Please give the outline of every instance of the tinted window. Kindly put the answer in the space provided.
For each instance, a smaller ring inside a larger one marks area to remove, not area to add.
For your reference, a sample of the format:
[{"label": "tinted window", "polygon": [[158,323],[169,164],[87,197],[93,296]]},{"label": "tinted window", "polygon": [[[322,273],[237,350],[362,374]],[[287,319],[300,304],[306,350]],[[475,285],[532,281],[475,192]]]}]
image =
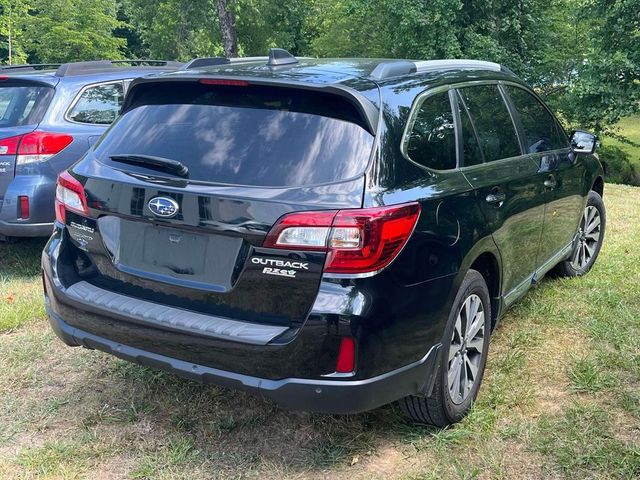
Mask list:
[{"label": "tinted window", "polygon": [[407,155],[414,161],[426,167],[439,170],[456,169],[456,150],[455,127],[448,93],[444,92],[426,98],[418,110],[412,129],[407,142]]},{"label": "tinted window", "polygon": [[484,85],[464,88],[459,91],[463,99],[475,128],[479,142],[487,162],[521,155],[520,147],[515,128],[508,110],[496,85]]},{"label": "tinted window", "polygon": [[[226,184],[262,186],[297,186],[333,182],[352,178],[364,173],[373,145],[373,136],[355,122],[362,120],[350,102],[334,95],[271,87],[226,87],[195,84],[178,88],[172,84],[147,87],[147,91],[134,93],[133,107],[121,116],[97,145],[95,155],[103,161],[110,162],[109,156],[116,154],[139,154],[163,157],[180,161],[188,167],[190,179]],[[145,168],[127,165],[127,169],[134,171]],[[112,165],[123,168],[122,163]]]},{"label": "tinted window", "polygon": [[122,82],[107,84],[87,88],[82,94],[69,113],[69,118],[76,122],[94,124],[110,124],[115,120],[121,107],[124,95]]},{"label": "tinted window", "polygon": [[462,161],[464,166],[470,166],[480,164],[484,161],[482,152],[479,146],[475,126],[469,116],[464,102],[458,94],[458,103],[460,114],[463,143],[463,157]]},{"label": "tinted window", "polygon": [[511,99],[519,114],[520,119],[525,135],[525,141],[528,153],[533,153],[559,149],[568,147],[568,142],[556,121],[544,106],[532,95],[528,92],[520,88],[514,87],[506,87]]},{"label": "tinted window", "polygon": [[53,89],[49,87],[39,86],[4,86],[0,88],[0,127],[9,127],[25,125],[31,125],[39,123],[50,101]]}]

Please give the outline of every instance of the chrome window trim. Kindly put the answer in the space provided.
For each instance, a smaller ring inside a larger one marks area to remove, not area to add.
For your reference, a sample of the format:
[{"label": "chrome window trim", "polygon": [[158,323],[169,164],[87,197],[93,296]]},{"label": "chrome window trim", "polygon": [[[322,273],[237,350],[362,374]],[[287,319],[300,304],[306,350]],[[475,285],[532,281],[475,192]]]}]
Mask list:
[{"label": "chrome window trim", "polygon": [[81,89],[76,95],[64,115],[64,120],[70,123],[87,126],[105,127],[109,126],[112,122],[108,124],[104,124],[81,122],[74,120],[70,117],[70,114],[77,104],[82,96],[88,89],[106,85],[117,84],[121,84],[123,93],[123,98],[126,93],[125,84],[124,82],[134,80],[133,79],[124,79],[104,81],[85,85]]}]

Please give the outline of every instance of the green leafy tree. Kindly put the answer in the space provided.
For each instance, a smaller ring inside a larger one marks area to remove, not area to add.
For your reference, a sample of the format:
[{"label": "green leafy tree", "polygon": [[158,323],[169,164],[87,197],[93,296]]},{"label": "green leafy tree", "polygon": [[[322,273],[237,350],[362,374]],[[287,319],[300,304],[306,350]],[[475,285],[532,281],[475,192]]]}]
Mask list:
[{"label": "green leafy tree", "polygon": [[588,48],[581,61],[576,67],[576,73],[572,81],[566,83],[566,91],[558,103],[575,125],[591,128],[598,133],[609,130],[611,126],[622,118],[640,111],[640,0],[586,0],[579,3],[579,8],[576,14],[580,21],[588,25]]},{"label": "green leafy tree", "polygon": [[116,0],[32,0],[28,15],[23,20],[25,50],[29,53],[29,60],[39,62],[64,62],[107,58],[112,59],[122,58],[122,51],[125,46],[125,40],[114,36],[113,31],[120,26],[116,16]]},{"label": "green leafy tree", "polygon": [[454,26],[462,5],[461,0],[347,0],[336,2],[329,0],[317,0],[314,13],[319,18],[315,28],[319,34],[312,42],[313,53],[324,56],[338,56],[342,55],[355,56],[417,58],[431,58],[454,57],[461,55],[460,46]]},{"label": "green leafy tree", "polygon": [[265,55],[268,49],[274,47],[284,48],[296,55],[304,55],[309,54],[311,41],[316,31],[311,19],[315,14],[313,0],[290,0],[284,3],[278,3],[268,0],[236,0],[235,4],[236,12],[236,26],[238,34],[239,48],[244,55]]},{"label": "green leafy tree", "polygon": [[117,0],[117,18],[119,25],[114,31],[114,36],[121,38],[123,38],[126,43],[124,54],[126,58],[136,59],[149,58],[149,54],[148,49],[141,38],[139,29],[132,25],[131,20],[127,13],[125,6],[125,0]]},{"label": "green leafy tree", "polygon": [[221,55],[223,51],[221,35],[217,20],[216,5],[213,0],[195,0],[187,2],[180,0],[123,0],[124,11],[129,18],[132,26],[136,29],[150,57],[162,59],[176,59],[185,61],[195,57]]},{"label": "green leafy tree", "polygon": [[0,62],[5,63],[20,64],[26,61],[27,55],[24,46],[24,38],[23,31],[21,27],[21,19],[25,17],[28,11],[29,3],[24,0],[0,0]]}]

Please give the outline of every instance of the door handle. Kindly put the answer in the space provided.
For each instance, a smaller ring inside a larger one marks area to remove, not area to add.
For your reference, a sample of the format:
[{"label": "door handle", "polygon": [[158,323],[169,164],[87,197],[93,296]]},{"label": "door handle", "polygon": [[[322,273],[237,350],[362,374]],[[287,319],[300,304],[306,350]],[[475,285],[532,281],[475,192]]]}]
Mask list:
[{"label": "door handle", "polygon": [[487,203],[494,205],[501,206],[502,204],[506,199],[506,195],[505,193],[495,189],[492,192],[487,195],[485,199]]},{"label": "door handle", "polygon": [[547,179],[544,182],[544,186],[549,189],[554,189],[557,185],[557,181],[554,175],[549,175]]}]

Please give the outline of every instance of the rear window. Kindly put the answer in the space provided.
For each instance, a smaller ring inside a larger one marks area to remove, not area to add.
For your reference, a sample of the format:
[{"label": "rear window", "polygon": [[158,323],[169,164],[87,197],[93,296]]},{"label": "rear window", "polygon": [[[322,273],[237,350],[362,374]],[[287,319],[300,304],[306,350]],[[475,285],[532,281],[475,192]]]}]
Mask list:
[{"label": "rear window", "polygon": [[456,169],[456,150],[455,127],[448,91],[428,97],[422,104],[417,112],[413,126],[407,142],[407,153],[410,159],[426,167],[438,170]]},{"label": "rear window", "polygon": [[346,180],[363,174],[372,149],[374,137],[363,128],[360,113],[350,102],[336,95],[285,88],[248,86],[244,87],[173,83],[146,86],[136,97],[131,108],[119,118],[96,146],[95,153],[97,158],[118,168],[144,172],[144,168],[109,161],[109,156],[119,154],[135,154],[156,156],[180,161],[188,167],[190,179],[222,184],[258,186],[302,186]]},{"label": "rear window", "polygon": [[12,127],[26,125],[33,125],[39,123],[48,105],[53,92],[52,87],[40,86],[0,86],[0,128],[5,127]]}]

